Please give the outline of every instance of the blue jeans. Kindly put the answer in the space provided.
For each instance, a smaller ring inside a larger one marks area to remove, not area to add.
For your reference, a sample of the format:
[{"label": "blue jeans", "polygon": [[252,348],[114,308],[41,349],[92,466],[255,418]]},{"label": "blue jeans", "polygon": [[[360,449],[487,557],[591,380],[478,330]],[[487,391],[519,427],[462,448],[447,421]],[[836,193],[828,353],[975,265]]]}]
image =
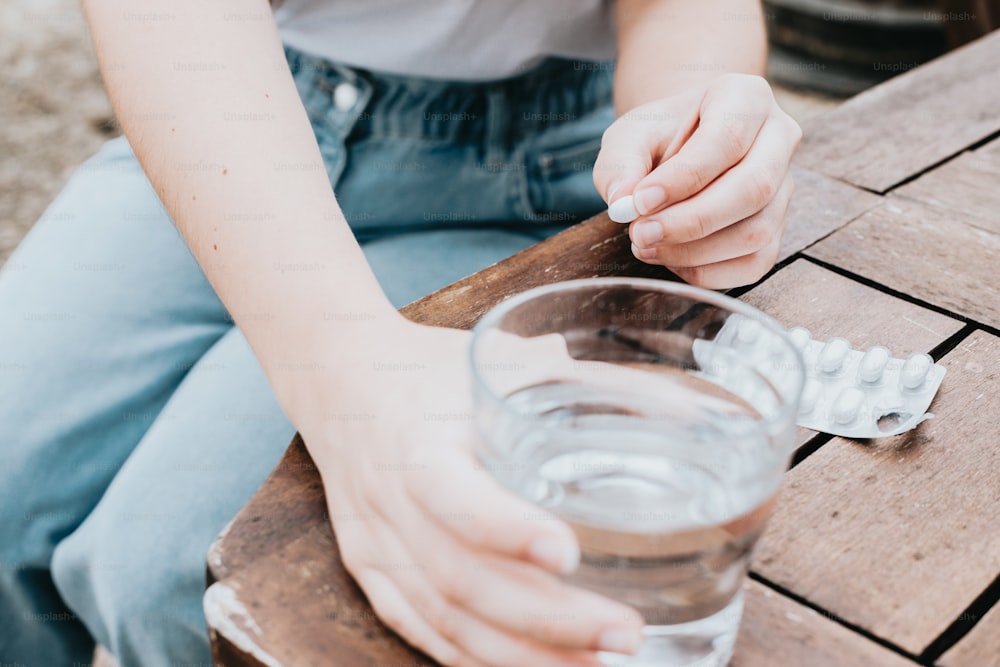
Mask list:
[{"label": "blue jeans", "polygon": [[[211,663],[202,605],[206,551],[214,538],[253,493],[279,459],[294,431],[279,407],[261,369],[155,195],[124,139],[115,139],[78,170],[0,273],[0,661],[31,667],[60,667],[90,662],[94,639],[109,648],[124,667]],[[289,62],[321,147],[324,165],[275,164],[275,169],[326,169],[342,206],[388,296],[399,306],[509,255],[603,207],[590,178],[602,132],[613,119],[609,68],[554,60],[513,79],[472,84],[410,79],[348,69],[289,52]],[[213,165],[195,164],[177,168],[211,170]]]}]

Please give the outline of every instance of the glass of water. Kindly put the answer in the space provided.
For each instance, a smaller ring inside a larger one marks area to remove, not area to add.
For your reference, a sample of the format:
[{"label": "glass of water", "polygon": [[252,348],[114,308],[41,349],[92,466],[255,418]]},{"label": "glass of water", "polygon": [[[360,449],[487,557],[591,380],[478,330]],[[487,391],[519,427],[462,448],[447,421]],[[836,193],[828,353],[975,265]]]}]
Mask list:
[{"label": "glass of water", "polygon": [[779,324],[746,304],[710,291],[664,281],[627,278],[599,278],[556,283],[514,296],[490,311],[475,328],[471,352],[478,426],[482,434],[477,453],[481,464],[503,485],[570,524],[579,542],[583,559],[568,581],[633,606],[645,617],[644,643],[636,656],[601,654],[606,665],[673,667],[724,667],[731,656],[743,605],[742,587],[751,551],[763,530],[794,446],[795,418],[805,377],[802,358]]}]

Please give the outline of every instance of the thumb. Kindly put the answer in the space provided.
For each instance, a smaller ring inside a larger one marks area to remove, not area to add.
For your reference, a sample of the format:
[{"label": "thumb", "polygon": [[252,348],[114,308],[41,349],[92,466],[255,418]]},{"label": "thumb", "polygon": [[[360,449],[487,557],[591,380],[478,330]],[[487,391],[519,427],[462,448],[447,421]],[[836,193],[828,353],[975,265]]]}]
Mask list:
[{"label": "thumb", "polygon": [[643,207],[635,202],[633,197],[636,187],[658,164],[674,155],[691,135],[698,123],[698,110],[699,92],[693,91],[672,99],[658,100],[638,107],[624,114],[613,123],[604,134],[601,149],[594,167],[594,184],[609,205],[609,217],[616,222],[627,223],[639,218]]},{"label": "thumb", "polygon": [[627,223],[637,218],[639,214],[634,205],[632,195],[634,188],[652,169],[652,153],[643,144],[641,137],[636,136],[635,128],[628,127],[620,119],[608,129],[603,138],[600,152],[594,166],[593,175],[595,187],[609,205],[609,216],[614,222]]}]

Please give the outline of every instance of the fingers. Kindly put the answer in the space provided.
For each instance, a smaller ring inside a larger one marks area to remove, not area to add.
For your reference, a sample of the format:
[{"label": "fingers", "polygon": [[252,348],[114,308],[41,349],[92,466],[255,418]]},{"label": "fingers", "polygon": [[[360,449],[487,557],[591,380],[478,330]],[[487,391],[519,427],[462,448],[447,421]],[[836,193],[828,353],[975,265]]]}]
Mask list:
[{"label": "fingers", "polygon": [[[677,245],[665,244],[644,250],[632,245],[633,252],[639,260],[664,265],[690,284],[715,289],[723,289],[755,283],[765,275],[777,261],[787,213],[794,187],[793,179],[789,173],[773,201],[763,210],[753,216],[702,239]],[[741,249],[747,253],[739,256]]]},{"label": "fingers", "polygon": [[794,189],[794,182],[790,173],[786,173],[773,198],[762,209],[745,218],[711,233],[703,238],[677,243],[663,241],[645,248],[633,242],[633,253],[641,260],[673,268],[690,268],[717,263],[755,253],[771,246],[775,241],[779,241],[785,229],[786,215]]},{"label": "fingers", "polygon": [[[777,116],[762,128],[754,144],[745,158],[697,194],[634,222],[629,231],[635,245],[642,249],[658,244],[681,244],[707,237],[741,220],[746,219],[767,207],[778,195],[785,181],[789,179],[789,164],[798,136]],[[759,245],[733,254],[739,256],[763,246]],[[736,245],[733,250],[740,250],[742,246]]]},{"label": "fingers", "polygon": [[[575,569],[580,559],[579,549],[575,536],[566,524],[500,486],[467,450],[445,447],[436,444],[419,448],[420,463],[434,475],[408,477],[410,495],[418,502],[423,512],[432,517],[445,518],[457,508],[474,510],[475,520],[443,522],[447,530],[463,543],[478,549],[532,562],[552,572],[569,573]],[[471,442],[475,435],[470,428],[464,441]],[[545,517],[550,520],[525,521],[526,517]]]},{"label": "fingers", "polygon": [[[498,561],[488,567],[474,554],[468,552],[419,514],[397,517],[402,524],[419,532],[415,540],[382,520],[365,524],[363,540],[356,530],[348,530],[341,548],[345,564],[362,587],[380,618],[410,642],[446,665],[491,665],[496,667],[601,665],[593,656],[593,647],[614,648],[614,643],[594,641],[595,632],[586,633],[589,619],[579,606],[592,600],[576,598],[598,596],[573,589],[525,563],[510,562],[512,569]],[[549,585],[529,590],[515,584],[524,576],[548,578]],[[492,615],[514,619],[513,623],[499,624]],[[558,587],[571,594],[561,596]],[[573,635],[571,642],[559,640]]]},{"label": "fingers", "polygon": [[711,289],[726,289],[756,283],[767,274],[776,262],[780,243],[780,237],[769,246],[755,253],[723,262],[695,267],[670,269],[687,283]]},{"label": "fingers", "polygon": [[478,664],[469,656],[460,651],[455,645],[441,637],[430,625],[412,606],[393,581],[381,571],[365,567],[353,573],[356,581],[362,589],[379,618],[410,644],[418,648],[443,665],[450,667],[473,667]]},{"label": "fingers", "polygon": [[595,163],[593,174],[596,189],[609,204],[609,213],[614,221],[629,222],[637,215],[630,197],[636,184],[646,177],[657,163],[670,156],[690,137],[698,122],[697,93],[691,92],[677,97],[668,104],[660,101],[647,104],[627,112],[608,128],[603,137],[601,150]]},{"label": "fingers", "polygon": [[666,159],[635,186],[634,198],[637,211],[642,215],[647,215],[695,195],[736,164],[747,154],[774,106],[773,96],[767,83],[762,78],[744,75],[727,75],[720,78],[706,93],[701,105],[698,127],[675,155]]}]

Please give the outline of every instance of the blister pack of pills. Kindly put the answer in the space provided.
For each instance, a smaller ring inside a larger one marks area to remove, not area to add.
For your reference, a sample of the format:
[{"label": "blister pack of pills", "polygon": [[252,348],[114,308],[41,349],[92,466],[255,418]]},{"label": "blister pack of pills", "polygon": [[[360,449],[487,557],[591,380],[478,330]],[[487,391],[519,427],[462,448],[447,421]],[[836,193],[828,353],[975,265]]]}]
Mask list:
[{"label": "blister pack of pills", "polygon": [[[824,341],[814,340],[807,328],[795,327],[788,331],[789,340],[802,352],[806,369],[806,382],[803,390],[797,424],[818,431],[846,437],[862,439],[897,435],[910,430],[933,415],[927,411],[947,371],[927,354],[917,353],[905,359],[893,358],[889,349],[883,346],[875,346],[863,351],[852,349],[850,342],[840,337]],[[716,336],[715,342],[734,346],[742,357],[754,364],[765,364],[774,353],[759,335],[761,326],[758,322],[734,315]]]},{"label": "blister pack of pills", "polygon": [[893,358],[889,349],[883,346],[875,346],[863,351],[853,349],[845,338],[833,338],[824,342],[813,340],[809,331],[800,326],[788,331],[791,341],[800,349],[805,360],[807,377],[801,400],[798,425],[819,431],[852,438],[870,438],[895,435],[908,431],[933,415],[927,412],[947,370],[933,361],[930,355],[922,353],[911,354],[907,359]]}]

